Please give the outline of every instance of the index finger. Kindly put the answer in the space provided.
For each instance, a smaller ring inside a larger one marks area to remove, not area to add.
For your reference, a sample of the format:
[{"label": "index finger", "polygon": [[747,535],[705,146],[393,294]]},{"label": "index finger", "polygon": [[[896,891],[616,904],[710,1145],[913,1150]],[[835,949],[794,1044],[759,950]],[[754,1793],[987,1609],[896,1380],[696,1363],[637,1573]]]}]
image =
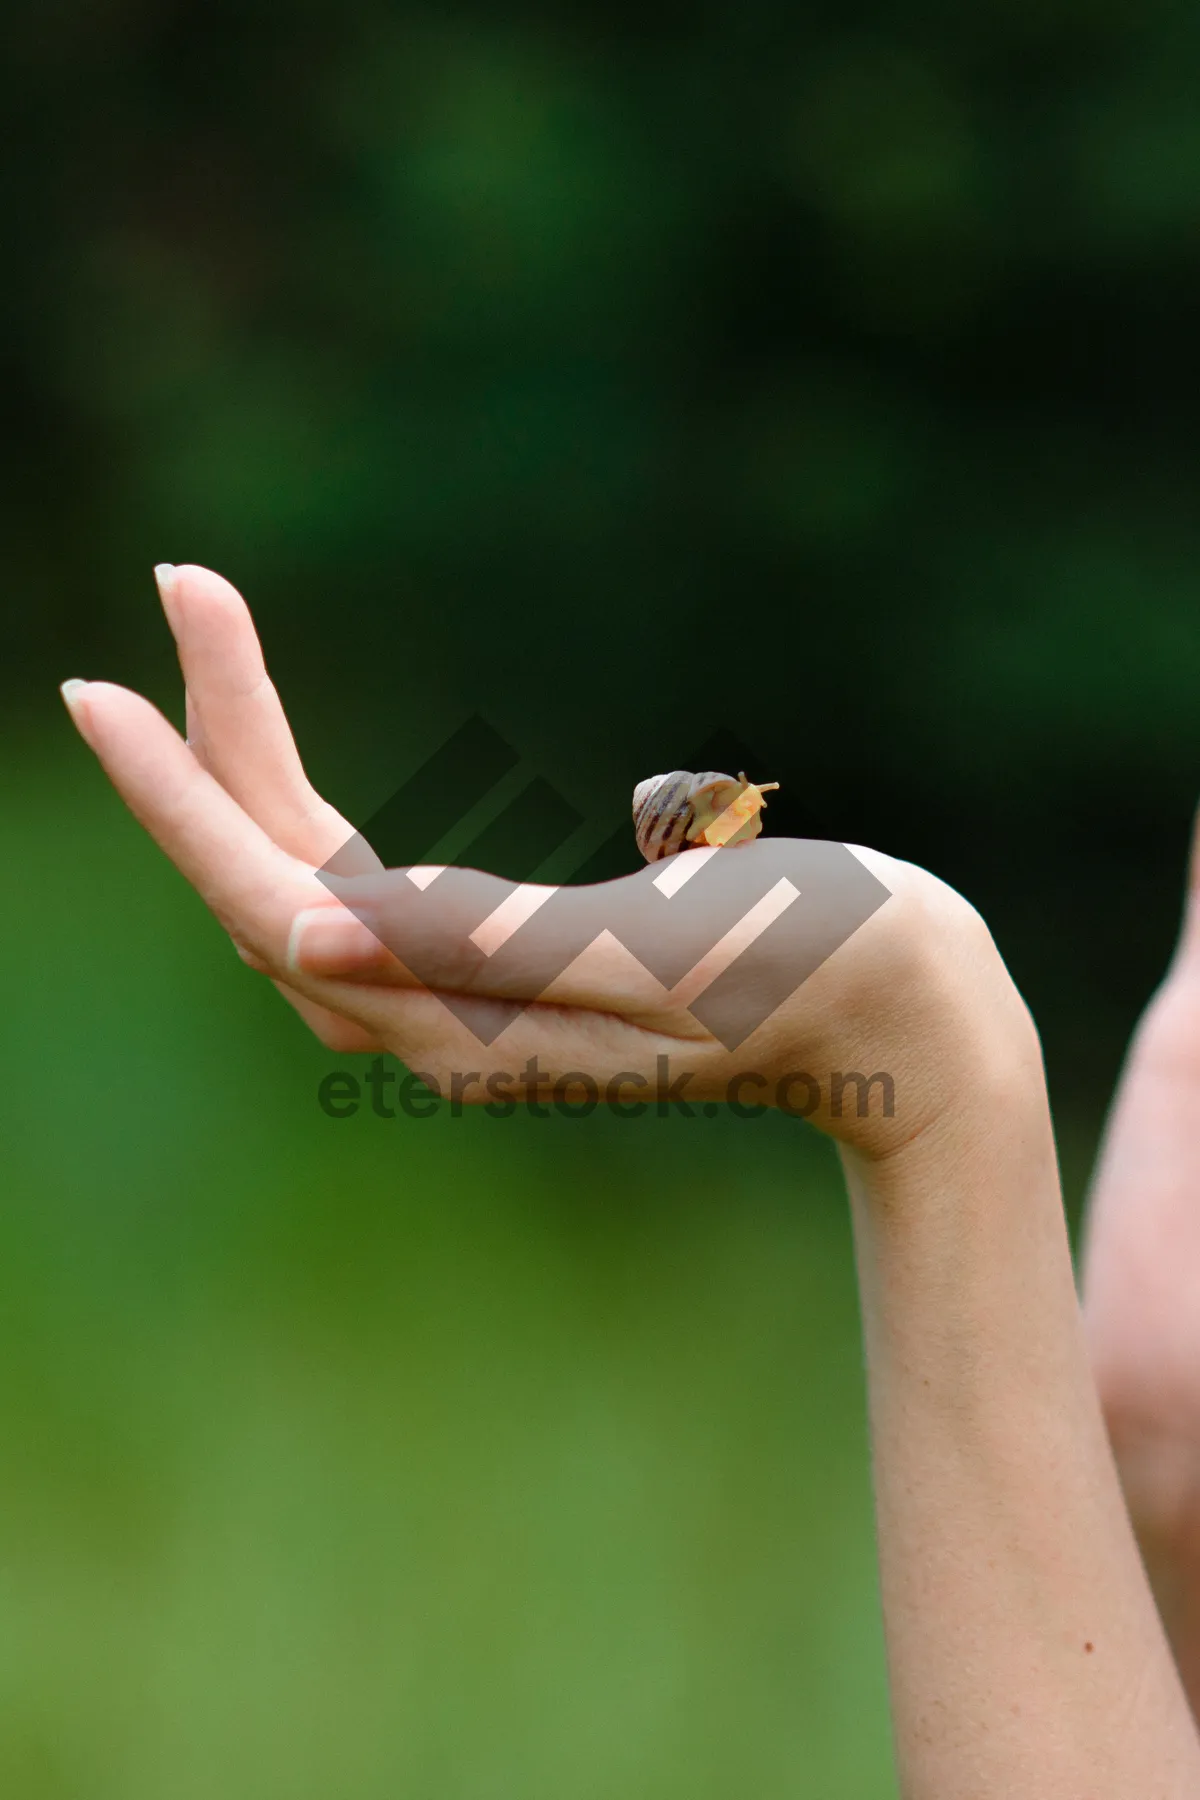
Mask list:
[{"label": "index finger", "polygon": [[277,966],[284,961],[290,925],[295,912],[327,892],[312,869],[278,847],[198,761],[176,731],[148,700],[113,683],[66,683],[63,693],[74,721],[128,807],[232,935],[261,959]]}]

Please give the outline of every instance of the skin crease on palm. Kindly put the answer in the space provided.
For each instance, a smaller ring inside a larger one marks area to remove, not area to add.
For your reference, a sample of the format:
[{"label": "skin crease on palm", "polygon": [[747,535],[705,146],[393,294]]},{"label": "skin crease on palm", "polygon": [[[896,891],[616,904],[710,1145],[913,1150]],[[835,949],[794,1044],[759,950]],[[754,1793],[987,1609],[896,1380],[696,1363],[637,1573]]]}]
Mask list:
[{"label": "skin crease on palm", "polygon": [[[1200,1355],[1200,880],[1176,959],[1133,1044],[1105,1144],[1089,1215],[1081,1323],[1072,1279],[1037,1033],[978,913],[946,885],[911,864],[854,847],[892,896],[731,1057],[687,1012],[688,990],[666,990],[611,937],[592,944],[499,1035],[489,1052],[359,919],[393,906],[404,871],[385,871],[364,845],[336,897],[315,872],[354,835],[308,784],[243,600],[219,575],[190,566],[161,573],[160,588],[186,683],[187,743],[145,699],[104,682],[66,685],[72,717],[130,808],[203,897],[250,966],[271,978],[319,1038],[337,1050],[382,1049],[439,1078],[456,1069],[519,1068],[535,1054],[549,1084],[567,1071],[653,1073],[662,1052],[696,1071],[695,1095],[720,1095],[733,1070],[888,1068],[903,1099],[894,1119],[815,1116],[839,1140],[854,1217],[867,1349],[885,1623],[902,1791],[921,1800],[971,1794],[1200,1796],[1200,1751],[1120,1498],[1097,1393],[1183,1679],[1200,1695]],[[486,959],[466,959],[450,918],[443,943],[424,942],[422,968],[444,968],[443,988],[495,1006]],[[748,873],[760,845],[728,851]]]}]

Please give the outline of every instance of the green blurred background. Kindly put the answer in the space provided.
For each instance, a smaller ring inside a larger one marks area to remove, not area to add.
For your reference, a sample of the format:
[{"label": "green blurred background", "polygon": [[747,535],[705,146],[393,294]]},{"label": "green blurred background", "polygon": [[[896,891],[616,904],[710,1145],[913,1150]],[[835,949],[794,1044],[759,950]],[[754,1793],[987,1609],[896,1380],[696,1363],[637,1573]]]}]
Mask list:
[{"label": "green blurred background", "polygon": [[317,785],[360,821],[470,712],[479,709],[605,834],[623,821],[632,783],[722,729],[760,749],[786,827],[872,844],[934,867],[981,906],[1042,1024],[1074,1207],[1126,1036],[1171,947],[1200,764],[1200,594],[1194,334],[1200,265],[1200,14],[1151,0],[982,0],[980,5],[604,5],[484,7],[44,0],[10,9],[3,83],[7,256],[0,308],[10,428],[3,453],[3,1186],[0,1214],[0,1784],[16,1800],[581,1800],[893,1795],[850,1239],[829,1148],[791,1121],[327,1120],[315,1098],[332,1058],[237,960],[194,898],[123,813],[69,727],[53,689],[67,675],[127,680],[180,717],[177,674],[149,575],[155,560],[207,562],[246,590]]}]

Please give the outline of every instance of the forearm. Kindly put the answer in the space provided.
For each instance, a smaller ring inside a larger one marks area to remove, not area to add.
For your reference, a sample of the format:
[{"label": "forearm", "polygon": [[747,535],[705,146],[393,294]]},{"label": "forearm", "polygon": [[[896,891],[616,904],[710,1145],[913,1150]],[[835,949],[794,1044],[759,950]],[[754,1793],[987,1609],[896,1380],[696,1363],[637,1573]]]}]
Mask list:
[{"label": "forearm", "polygon": [[914,1800],[1010,1800],[1127,1800],[1131,1794],[1186,1800],[1200,1796],[1200,1750],[1128,1522],[1092,1382],[1075,1292],[1048,1110],[1037,1047],[1015,1027],[1011,1043],[932,1130],[882,1165],[847,1156],[862,1294],[885,1625],[903,1791]]}]

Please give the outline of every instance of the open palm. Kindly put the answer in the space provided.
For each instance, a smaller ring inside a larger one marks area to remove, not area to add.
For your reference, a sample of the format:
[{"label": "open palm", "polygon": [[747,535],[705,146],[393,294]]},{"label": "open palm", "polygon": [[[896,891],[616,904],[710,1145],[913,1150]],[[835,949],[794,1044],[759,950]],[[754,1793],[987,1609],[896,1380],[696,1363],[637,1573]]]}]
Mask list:
[{"label": "open palm", "polygon": [[[411,869],[385,870],[351,825],[315,793],[306,777],[244,601],[226,581],[207,570],[190,567],[159,571],[164,607],[178,645],[187,691],[188,742],[142,697],[103,681],[64,689],[76,723],[131,809],[204,898],[250,964],[271,977],[325,1042],[341,1050],[384,1049],[442,1083],[475,1074],[467,1102],[487,1103],[486,1077],[522,1071],[534,1057],[541,1089],[582,1072],[604,1092],[619,1077],[656,1083],[664,1056],[691,1071],[690,1097],[710,1103],[728,1098],[731,1079],[749,1071],[752,1103],[808,1102],[804,1073],[812,1072],[819,1099],[797,1108],[867,1154],[891,1152],[914,1138],[956,1099],[944,1069],[973,1070],[976,1016],[992,1002],[1001,1018],[1019,1006],[985,926],[965,900],[926,872],[875,852],[788,838],[682,854],[674,862],[703,877],[686,891],[717,892],[728,928],[698,959],[680,952],[681,901],[664,902],[654,866],[593,888],[541,888],[470,870],[444,870],[432,898]],[[696,1015],[696,996],[712,994],[727,970],[754,1019],[737,1042]],[[836,1108],[829,1078],[836,1073],[885,1074],[896,1104]],[[767,887],[798,900],[783,950],[760,916]],[[842,902],[853,888],[858,908],[844,930]],[[617,934],[601,927],[615,913],[630,929]],[[824,878],[838,858],[843,887]],[[521,909],[538,912],[528,929]]]}]

